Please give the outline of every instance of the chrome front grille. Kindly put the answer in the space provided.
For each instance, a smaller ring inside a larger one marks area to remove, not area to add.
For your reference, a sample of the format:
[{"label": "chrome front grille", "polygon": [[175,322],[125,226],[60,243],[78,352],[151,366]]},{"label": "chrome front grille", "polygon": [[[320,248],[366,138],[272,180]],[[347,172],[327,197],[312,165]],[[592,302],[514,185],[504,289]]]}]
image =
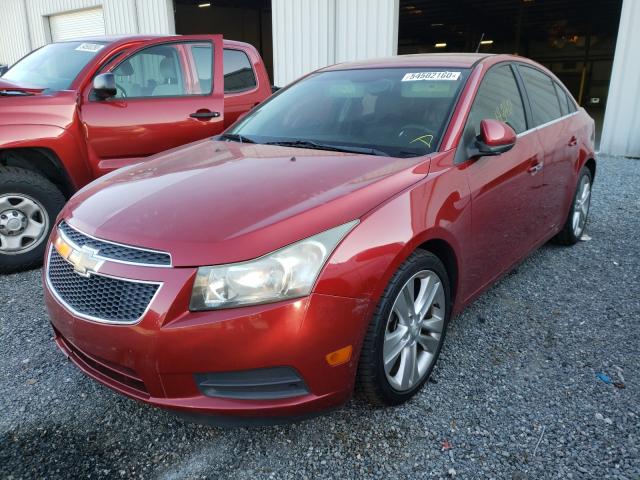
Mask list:
[{"label": "chrome front grille", "polygon": [[69,225],[65,222],[61,222],[58,227],[65,237],[79,247],[86,246],[98,251],[97,255],[104,259],[123,263],[127,263],[151,266],[171,266],[171,258],[169,253],[162,252],[124,245],[97,239],[80,232]]},{"label": "chrome front grille", "polygon": [[115,278],[96,274],[85,277],[76,273],[73,266],[58,253],[54,248],[50,248],[47,277],[50,288],[61,303],[73,313],[80,317],[104,323],[129,324],[137,322],[144,314],[161,284]]}]

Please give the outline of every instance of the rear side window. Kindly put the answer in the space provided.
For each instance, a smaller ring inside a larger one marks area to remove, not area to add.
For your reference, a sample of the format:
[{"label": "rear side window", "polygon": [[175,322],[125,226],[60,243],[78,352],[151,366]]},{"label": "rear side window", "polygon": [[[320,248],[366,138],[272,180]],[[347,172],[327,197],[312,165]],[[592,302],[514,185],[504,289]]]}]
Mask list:
[{"label": "rear side window", "polygon": [[553,81],[550,77],[536,69],[520,65],[519,69],[522,75],[529,98],[533,115],[534,127],[554,120],[562,116],[560,105]]},{"label": "rear side window", "polygon": [[563,113],[566,105],[566,113],[572,113],[576,111],[576,106],[574,101],[571,96],[564,88],[557,84],[555,84],[561,106]]},{"label": "rear side window", "polygon": [[224,49],[224,89],[225,93],[230,93],[253,89],[257,84],[253,69],[246,53],[240,50],[228,49]]},{"label": "rear side window", "polygon": [[[483,119],[495,119],[509,124],[517,134],[527,129],[522,98],[510,65],[502,65],[491,68],[482,81],[471,109],[465,130],[465,139],[469,133],[475,138],[479,133],[480,123]],[[466,132],[469,128],[473,132]]]},{"label": "rear side window", "polygon": [[560,109],[563,116],[568,114],[569,113],[568,106],[568,100],[566,95],[560,86],[556,83],[554,83],[554,84],[560,105]]}]

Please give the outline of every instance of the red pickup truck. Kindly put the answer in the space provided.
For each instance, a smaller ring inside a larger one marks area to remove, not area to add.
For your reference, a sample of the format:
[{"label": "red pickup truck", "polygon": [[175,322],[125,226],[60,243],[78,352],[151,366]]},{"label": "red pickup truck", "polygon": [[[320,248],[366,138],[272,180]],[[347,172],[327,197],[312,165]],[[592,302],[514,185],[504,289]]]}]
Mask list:
[{"label": "red pickup truck", "polygon": [[33,52],[12,66],[0,79],[0,273],[6,273],[36,266],[41,263],[46,239],[60,210],[67,199],[80,188],[99,176],[126,165],[139,162],[156,153],[220,133],[241,115],[268,97],[271,92],[269,78],[261,58],[255,48],[248,44],[223,39],[221,35],[168,36],[142,36],[89,38],[50,44]]}]

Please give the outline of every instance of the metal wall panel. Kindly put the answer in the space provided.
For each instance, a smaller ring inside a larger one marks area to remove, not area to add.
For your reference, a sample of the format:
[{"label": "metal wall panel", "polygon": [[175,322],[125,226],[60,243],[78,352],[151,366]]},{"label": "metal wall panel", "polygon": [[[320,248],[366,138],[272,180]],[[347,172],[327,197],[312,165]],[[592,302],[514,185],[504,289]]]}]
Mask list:
[{"label": "metal wall panel", "polygon": [[11,64],[32,50],[51,41],[49,18],[52,15],[86,9],[102,7],[104,14],[105,31],[107,35],[146,33],[175,34],[175,26],[172,0],[1,0],[3,9],[0,19],[0,62]]},{"label": "metal wall panel", "polygon": [[335,62],[335,0],[272,0],[272,18],[274,69],[274,83],[280,87],[308,72]]},{"label": "metal wall panel", "polygon": [[344,61],[394,55],[397,51],[399,0],[272,0],[272,10],[274,61],[274,83],[279,86],[283,86],[301,76],[318,68]]},{"label": "metal wall panel", "polygon": [[640,157],[640,97],[639,93],[640,79],[640,64],[638,60],[640,41],[640,0],[624,0],[622,10],[613,65],[600,147],[600,152],[608,154],[632,157]]},{"label": "metal wall panel", "polygon": [[392,56],[397,54],[398,38],[399,6],[399,0],[336,0],[336,62],[352,61],[370,58]]},{"label": "metal wall panel", "polygon": [[0,64],[4,64],[11,65],[31,50],[30,36],[26,19],[27,14],[24,0],[2,0],[2,12],[0,15]]}]

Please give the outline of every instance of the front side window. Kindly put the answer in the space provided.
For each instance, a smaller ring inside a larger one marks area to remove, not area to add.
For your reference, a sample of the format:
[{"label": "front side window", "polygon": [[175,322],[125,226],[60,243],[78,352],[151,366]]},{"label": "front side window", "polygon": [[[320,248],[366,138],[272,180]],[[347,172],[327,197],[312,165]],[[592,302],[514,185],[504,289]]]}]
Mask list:
[{"label": "front side window", "polygon": [[242,91],[255,88],[257,84],[253,69],[248,57],[245,52],[239,50],[229,49],[224,49],[224,55],[223,59],[224,67],[224,89],[225,93],[230,93]]},{"label": "front side window", "polygon": [[3,75],[3,79],[24,87],[41,88],[55,91],[68,89],[80,72],[107,44],[102,42],[62,42],[47,45],[33,52],[15,64]]},{"label": "front side window", "polygon": [[147,48],[136,53],[119,64],[113,71],[116,77],[117,93],[116,98],[168,97],[188,95],[193,93],[188,91],[177,45],[171,44],[169,45],[159,45]]},{"label": "front side window", "polygon": [[538,126],[554,120],[562,116],[562,114],[553,81],[550,77],[538,70],[527,66],[520,65],[519,69],[523,78],[530,102],[533,116],[534,126]]},{"label": "front side window", "polygon": [[500,65],[489,70],[482,81],[477,93],[467,121],[467,128],[473,130],[473,137],[479,135],[480,123],[483,119],[494,119],[506,123],[512,127],[516,133],[523,133],[527,128],[525,113],[521,95],[510,65]]},{"label": "front side window", "polygon": [[428,154],[437,149],[460,90],[469,72],[465,69],[379,68],[321,72],[313,74],[285,89],[244,118],[230,133],[245,136],[258,143],[309,142],[326,146],[358,148],[365,152],[397,157],[410,157]]},{"label": "front side window", "polygon": [[213,51],[211,43],[205,43],[203,44],[194,44],[190,45],[192,58],[194,63],[198,79],[200,93],[205,94],[210,94],[213,87],[212,79],[213,71]]}]

